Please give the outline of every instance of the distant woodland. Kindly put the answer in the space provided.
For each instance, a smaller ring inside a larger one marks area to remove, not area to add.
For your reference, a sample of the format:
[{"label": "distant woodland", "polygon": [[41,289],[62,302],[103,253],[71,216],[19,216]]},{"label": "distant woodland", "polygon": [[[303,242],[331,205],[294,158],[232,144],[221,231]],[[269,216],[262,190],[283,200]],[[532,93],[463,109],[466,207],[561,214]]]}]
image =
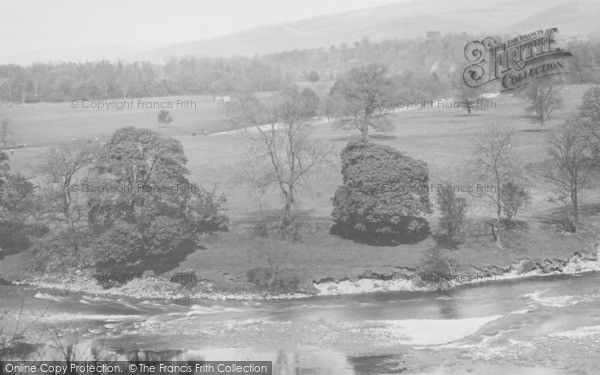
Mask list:
[{"label": "distant woodland", "polygon": [[[161,65],[143,61],[133,62],[111,62],[107,61],[78,63],[36,63],[25,67],[12,65],[0,65],[0,100],[13,103],[58,102],[75,99],[95,100],[100,99],[147,97],[189,94],[206,94],[215,96],[232,95],[251,92],[276,91],[295,83],[302,82],[334,81],[338,74],[352,67],[378,62],[388,66],[393,78],[406,95],[414,99],[432,97],[444,90],[452,88],[453,75],[465,65],[464,46],[472,40],[479,40],[485,36],[462,33],[428,38],[405,40],[391,40],[373,44],[367,37],[350,45],[345,44],[316,49],[294,50],[254,57],[210,58],[194,57],[170,58]],[[566,47],[574,56],[570,64],[569,83],[600,83],[600,39],[586,39],[582,41],[570,41]]]}]

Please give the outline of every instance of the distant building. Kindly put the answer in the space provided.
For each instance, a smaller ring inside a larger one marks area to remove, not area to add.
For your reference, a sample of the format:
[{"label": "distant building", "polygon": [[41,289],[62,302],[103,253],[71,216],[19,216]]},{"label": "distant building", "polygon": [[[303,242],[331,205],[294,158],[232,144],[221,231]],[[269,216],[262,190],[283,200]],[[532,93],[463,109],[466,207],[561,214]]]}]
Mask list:
[{"label": "distant building", "polygon": [[442,36],[440,31],[427,31],[426,36],[427,38],[434,39],[440,39],[441,37]]},{"label": "distant building", "polygon": [[590,39],[587,35],[583,34],[580,33],[580,34],[566,38],[565,40],[564,38],[564,42],[569,43],[585,43],[589,41]]},{"label": "distant building", "polygon": [[578,34],[575,38],[578,43],[585,43],[589,41],[591,39],[586,35],[582,34]]}]

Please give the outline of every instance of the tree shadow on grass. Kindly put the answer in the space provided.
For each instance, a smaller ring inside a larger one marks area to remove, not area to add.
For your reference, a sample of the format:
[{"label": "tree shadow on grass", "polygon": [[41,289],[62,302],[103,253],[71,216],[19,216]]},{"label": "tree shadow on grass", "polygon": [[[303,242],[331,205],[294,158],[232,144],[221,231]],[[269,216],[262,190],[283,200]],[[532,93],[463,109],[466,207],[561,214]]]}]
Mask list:
[{"label": "tree shadow on grass", "polygon": [[148,260],[148,267],[157,274],[162,274],[171,271],[179,266],[187,257],[189,255],[193,253],[197,250],[206,250],[205,246],[198,244],[196,241],[190,240],[185,242],[180,246],[175,249],[166,256],[154,257]]},{"label": "tree shadow on grass", "polygon": [[463,113],[459,113],[454,115],[453,117],[469,118],[474,117],[482,117],[487,115],[484,113],[476,113],[474,112],[469,115],[466,111]]},{"label": "tree shadow on grass", "polygon": [[[372,140],[383,141],[389,141],[394,140],[398,138],[398,136],[389,134],[374,134],[369,136]],[[349,142],[351,141],[360,139],[360,136],[356,135],[347,135],[349,136],[344,136],[331,139],[333,140],[331,141],[338,142]]]},{"label": "tree shadow on grass", "polygon": [[460,246],[465,242],[464,238],[459,238],[458,236],[454,238],[450,238],[444,233],[437,233],[432,235],[434,240],[439,247],[443,249],[454,250],[458,250]]},{"label": "tree shadow on grass", "polygon": [[[560,206],[555,207],[547,210],[533,217],[540,222],[542,228],[555,232],[566,233],[575,233],[575,226],[566,215],[565,208]],[[581,225],[586,222],[586,218],[592,217],[598,215],[600,212],[600,204],[587,204],[579,206],[580,216],[580,225],[581,229],[585,229],[585,225]]]},{"label": "tree shadow on grass", "polygon": [[[362,244],[373,246],[396,246],[406,244],[416,244],[428,238],[431,232],[428,222],[425,219],[416,217],[406,217],[403,225],[395,225],[393,232],[387,231],[384,232],[379,229],[382,226],[367,226],[366,230],[362,231],[357,231],[350,226],[339,224],[334,224],[330,230],[330,234]],[[410,222],[413,226],[408,225]]]}]

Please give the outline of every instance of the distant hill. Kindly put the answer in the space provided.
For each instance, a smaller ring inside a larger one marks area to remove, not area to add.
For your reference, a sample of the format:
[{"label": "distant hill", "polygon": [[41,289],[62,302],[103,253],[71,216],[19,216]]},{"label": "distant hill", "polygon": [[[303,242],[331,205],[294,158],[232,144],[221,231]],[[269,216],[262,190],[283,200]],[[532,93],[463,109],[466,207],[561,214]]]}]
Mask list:
[{"label": "distant hill", "polygon": [[557,26],[562,35],[578,35],[576,34],[600,35],[600,2],[595,0],[577,0],[573,1],[569,1],[540,12],[517,23],[513,26],[514,32],[525,32],[531,28],[530,25],[537,23],[542,28]]},{"label": "distant hill", "polygon": [[122,46],[94,46],[64,50],[33,51],[9,56],[0,56],[0,64],[12,63],[25,65],[34,62],[91,61],[108,60],[115,61],[122,59],[127,61],[144,60],[161,63],[171,56],[180,57],[189,55],[207,57],[249,56],[301,49],[340,46],[343,42],[349,46],[367,36],[374,42],[393,39],[425,38],[427,31],[438,31],[442,34],[464,32],[475,35],[489,34],[500,35],[525,33],[539,29],[555,26],[559,28],[562,37],[584,34],[592,36],[600,36],[600,1],[596,0],[412,0],[405,2],[359,10],[321,16],[289,22],[252,28],[217,38],[205,39],[173,45],[150,51]]},{"label": "distant hill", "polygon": [[120,59],[126,60],[135,60],[134,56],[143,51],[139,50],[133,50],[129,47],[121,46],[95,46],[91,47],[51,50],[32,51],[8,56],[0,56],[0,64],[16,64],[27,65],[33,62],[40,62],[44,63],[53,62],[76,61],[81,61],[83,56],[83,61],[94,61],[107,60],[116,61]]},{"label": "distant hill", "polygon": [[328,47],[332,45],[349,44],[368,35],[372,41],[424,37],[427,31],[436,30],[442,33],[455,32],[503,34],[515,34],[552,26],[558,27],[562,35],[595,34],[599,33],[600,3],[596,0],[496,0],[492,1],[470,0],[413,0],[413,1],[336,14],[327,15],[291,22],[254,28],[221,37],[179,44],[135,55],[136,59],[162,62],[166,57],[191,55],[200,56],[223,56],[264,54],[293,49]]}]

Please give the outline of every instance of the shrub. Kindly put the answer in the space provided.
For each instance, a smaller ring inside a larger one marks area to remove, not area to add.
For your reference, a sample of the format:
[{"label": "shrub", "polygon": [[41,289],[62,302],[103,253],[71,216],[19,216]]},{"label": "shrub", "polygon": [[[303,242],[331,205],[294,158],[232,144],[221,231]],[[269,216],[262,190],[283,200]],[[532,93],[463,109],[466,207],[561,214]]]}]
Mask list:
[{"label": "shrub", "polygon": [[252,244],[253,246],[248,249],[248,254],[250,258],[254,258],[260,261],[266,267],[259,267],[251,269],[247,272],[247,280],[262,288],[275,292],[293,292],[297,291],[301,283],[300,279],[295,272],[288,267],[289,261],[289,253],[293,251],[293,247],[288,241],[261,238],[257,238]]},{"label": "shrub", "polygon": [[421,261],[421,265],[418,269],[419,274],[423,280],[436,283],[441,283],[451,281],[456,276],[459,265],[459,263],[457,259],[450,257],[445,254],[440,246],[435,245],[424,251],[424,256]]},{"label": "shrub", "polygon": [[192,288],[198,284],[198,280],[195,271],[190,269],[185,270],[181,271],[174,274],[170,276],[170,282],[178,284],[186,288]]},{"label": "shrub", "polygon": [[285,273],[281,270],[274,271],[272,268],[259,267],[248,270],[246,279],[259,287],[273,292],[284,293],[292,293],[298,291],[300,287],[301,281],[297,275]]},{"label": "shrub", "polygon": [[507,218],[512,220],[517,214],[520,208],[529,203],[530,203],[531,199],[530,193],[521,184],[511,181],[509,181],[501,186],[500,197],[502,209]]},{"label": "shrub", "polygon": [[429,225],[419,215],[431,212],[429,194],[427,165],[422,161],[414,159],[388,146],[373,144],[363,140],[349,143],[342,152],[342,172],[344,184],[337,189],[333,198],[334,210],[332,215],[334,222],[331,232],[340,236],[353,239],[359,242],[377,245],[391,245],[401,243],[414,243],[426,238],[429,233]]},{"label": "shrub", "polygon": [[438,243],[443,243],[454,247],[456,243],[455,237],[460,233],[464,226],[466,217],[466,213],[468,209],[468,205],[466,199],[457,195],[449,182],[443,182],[443,187],[437,189],[437,200],[439,205],[441,216],[439,221],[439,225],[445,233],[442,234]]}]

